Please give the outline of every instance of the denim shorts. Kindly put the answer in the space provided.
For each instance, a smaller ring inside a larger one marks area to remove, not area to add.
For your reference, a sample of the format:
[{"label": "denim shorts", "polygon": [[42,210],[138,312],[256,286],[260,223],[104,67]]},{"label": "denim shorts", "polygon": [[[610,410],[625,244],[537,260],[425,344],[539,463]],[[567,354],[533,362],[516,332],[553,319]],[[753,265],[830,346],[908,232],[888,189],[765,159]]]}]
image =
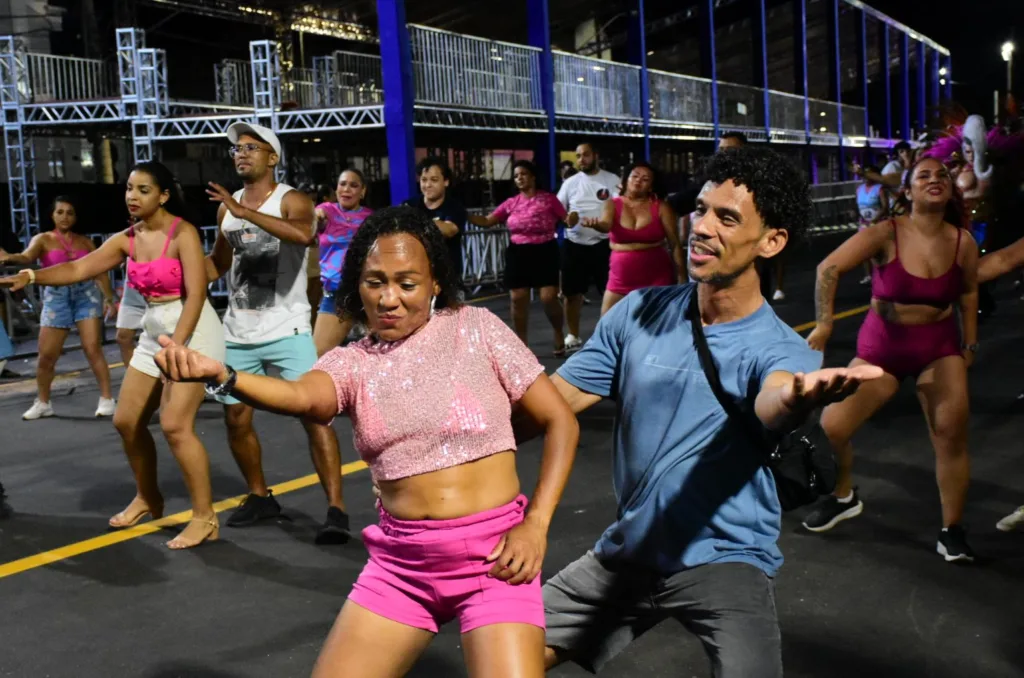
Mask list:
[{"label": "denim shorts", "polygon": [[45,286],[43,293],[43,307],[40,320],[40,326],[64,329],[70,329],[79,322],[101,317],[103,312],[103,300],[101,291],[96,283],[91,280],[72,285],[60,287]]},{"label": "denim shorts", "polygon": [[324,290],[318,310],[318,314],[337,315],[337,309],[335,296],[335,292],[333,291]]}]

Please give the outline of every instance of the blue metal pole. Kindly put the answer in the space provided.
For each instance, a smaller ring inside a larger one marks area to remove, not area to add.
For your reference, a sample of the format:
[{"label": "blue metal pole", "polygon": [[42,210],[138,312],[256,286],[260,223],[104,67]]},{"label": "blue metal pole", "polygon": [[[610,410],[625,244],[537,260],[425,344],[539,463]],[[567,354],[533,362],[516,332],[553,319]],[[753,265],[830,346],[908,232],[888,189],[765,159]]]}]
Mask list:
[{"label": "blue metal pole", "polygon": [[941,102],[939,77],[940,63],[940,53],[933,49],[931,53],[932,58],[929,70],[930,96],[930,101],[931,105],[937,108]]},{"label": "blue metal pole", "polygon": [[926,46],[923,41],[918,41],[917,46],[917,103],[918,123],[922,131],[927,130],[926,81],[927,61]]},{"label": "blue metal pole", "polygon": [[887,140],[893,140],[892,107],[891,78],[890,66],[891,68],[891,62],[890,56],[891,50],[889,28],[888,24],[883,24],[882,29],[883,57],[881,61],[882,65],[884,85],[885,113],[885,136]]},{"label": "blue metal pole", "polygon": [[944,60],[945,62],[946,73],[945,77],[946,81],[945,88],[945,97],[947,101],[953,100],[953,78],[951,60],[951,55],[946,55]]},{"label": "blue metal pole", "polygon": [[909,47],[910,39],[908,34],[904,32],[901,36],[901,100],[902,104],[901,113],[901,135],[903,139],[909,141],[911,137],[910,82],[909,59]]},{"label": "blue metal pole", "polygon": [[870,139],[871,123],[869,111],[869,64],[868,55],[867,14],[864,10],[859,10],[859,35],[861,90],[862,88],[862,103],[864,110],[864,133],[865,137]]},{"label": "blue metal pole", "polygon": [[720,137],[720,121],[719,98],[716,57],[715,23],[714,16],[715,0],[706,0],[702,8],[705,14],[703,24],[704,38],[701,42],[701,46],[704,53],[702,60],[705,66],[703,75],[711,80],[712,115],[714,136],[714,141],[716,145]]},{"label": "blue metal pole", "polygon": [[771,142],[771,105],[770,86],[768,66],[767,31],[767,17],[765,0],[759,0],[759,13],[758,20],[759,24],[760,62],[762,81],[764,113],[764,124],[767,141]]},{"label": "blue metal pole", "polygon": [[830,20],[830,35],[831,49],[834,62],[833,67],[834,89],[833,94],[837,109],[837,128],[839,159],[839,169],[840,181],[846,181],[847,178],[843,123],[842,94],[842,69],[839,27],[840,9],[839,0],[833,0],[829,6]]},{"label": "blue metal pole", "polygon": [[807,24],[807,0],[797,0],[800,22],[801,80],[802,93],[804,98],[804,111],[805,133],[808,144],[810,141],[811,129],[809,97],[808,62],[808,52],[807,41],[808,37]]},{"label": "blue metal pole", "polygon": [[636,0],[636,10],[630,13],[630,18],[628,36],[628,54],[630,63],[640,67],[639,75],[640,81],[640,102],[644,136],[643,141],[644,159],[650,162],[650,90],[647,63],[646,30],[644,0]]},{"label": "blue metal pole", "polygon": [[540,62],[540,75],[541,105],[546,114],[547,132],[540,164],[546,171],[549,190],[554,190],[557,184],[557,154],[555,122],[554,71],[550,33],[548,0],[528,0],[527,7],[529,44],[542,50],[539,56]]},{"label": "blue metal pole", "polygon": [[377,0],[384,95],[384,119],[388,151],[391,195],[391,204],[399,204],[415,194],[415,151],[413,126],[414,118],[414,85],[409,32],[406,24],[404,0]]}]

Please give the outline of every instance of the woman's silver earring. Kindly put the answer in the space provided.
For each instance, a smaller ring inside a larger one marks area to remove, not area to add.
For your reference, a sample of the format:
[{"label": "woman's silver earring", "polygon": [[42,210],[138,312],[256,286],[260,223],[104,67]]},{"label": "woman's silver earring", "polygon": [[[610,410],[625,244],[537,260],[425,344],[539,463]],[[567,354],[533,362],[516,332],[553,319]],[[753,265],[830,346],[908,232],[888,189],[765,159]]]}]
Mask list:
[{"label": "woman's silver earring", "polygon": [[433,316],[435,312],[435,310],[436,296],[432,295],[430,301],[430,315]]}]

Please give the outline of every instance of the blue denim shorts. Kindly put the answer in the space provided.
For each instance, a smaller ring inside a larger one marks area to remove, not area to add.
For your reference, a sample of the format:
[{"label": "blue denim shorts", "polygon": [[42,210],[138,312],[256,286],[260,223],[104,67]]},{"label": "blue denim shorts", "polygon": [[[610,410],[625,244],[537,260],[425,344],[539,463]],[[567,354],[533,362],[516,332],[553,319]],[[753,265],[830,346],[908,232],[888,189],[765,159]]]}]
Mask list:
[{"label": "blue denim shorts", "polygon": [[334,291],[325,290],[318,308],[318,314],[337,315],[337,309]]},{"label": "blue denim shorts", "polygon": [[43,307],[40,320],[40,326],[64,329],[70,329],[79,322],[101,317],[103,312],[103,300],[101,291],[96,283],[91,280],[68,286],[58,287],[45,286],[43,293]]}]

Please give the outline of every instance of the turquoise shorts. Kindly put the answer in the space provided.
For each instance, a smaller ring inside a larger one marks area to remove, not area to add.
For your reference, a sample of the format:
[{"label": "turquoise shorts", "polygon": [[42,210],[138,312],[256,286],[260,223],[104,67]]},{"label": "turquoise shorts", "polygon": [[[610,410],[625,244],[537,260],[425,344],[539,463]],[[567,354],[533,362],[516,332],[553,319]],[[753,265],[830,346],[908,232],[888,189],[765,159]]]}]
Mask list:
[{"label": "turquoise shorts", "polygon": [[[310,370],[318,359],[315,345],[311,333],[304,333],[285,337],[274,341],[256,344],[247,344],[227,343],[225,363],[237,371],[252,374],[267,375],[267,367],[273,367],[280,371],[280,377],[288,381],[295,381]],[[229,396],[217,397],[218,401],[226,405],[240,404],[240,401]]]}]

